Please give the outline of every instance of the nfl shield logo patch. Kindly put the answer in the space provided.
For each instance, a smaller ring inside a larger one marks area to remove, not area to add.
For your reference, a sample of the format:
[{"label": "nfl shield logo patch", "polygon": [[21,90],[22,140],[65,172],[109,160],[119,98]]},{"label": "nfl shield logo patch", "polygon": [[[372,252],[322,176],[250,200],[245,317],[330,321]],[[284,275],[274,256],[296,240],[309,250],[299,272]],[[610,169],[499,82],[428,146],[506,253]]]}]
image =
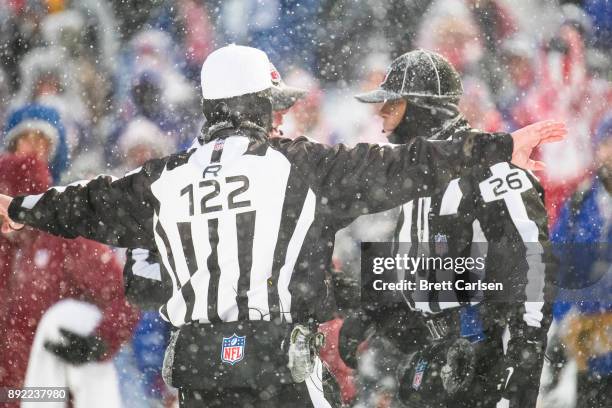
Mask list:
[{"label": "nfl shield logo patch", "polygon": [[415,372],[412,383],[412,387],[414,390],[418,390],[420,388],[422,381],[424,373],[428,364],[425,360],[419,360],[419,361],[416,367]]},{"label": "nfl shield logo patch", "polygon": [[223,150],[224,144],[225,139],[217,139],[214,145],[213,151],[219,151]]},{"label": "nfl shield logo patch", "polygon": [[238,336],[234,333],[231,337],[224,337],[222,343],[221,358],[222,362],[224,362],[233,365],[242,360],[244,356],[245,346],[246,340],[246,336]]},{"label": "nfl shield logo patch", "polygon": [[443,256],[447,254],[449,249],[448,244],[448,240],[446,235],[438,233],[434,237],[434,248],[436,255],[441,256]]}]

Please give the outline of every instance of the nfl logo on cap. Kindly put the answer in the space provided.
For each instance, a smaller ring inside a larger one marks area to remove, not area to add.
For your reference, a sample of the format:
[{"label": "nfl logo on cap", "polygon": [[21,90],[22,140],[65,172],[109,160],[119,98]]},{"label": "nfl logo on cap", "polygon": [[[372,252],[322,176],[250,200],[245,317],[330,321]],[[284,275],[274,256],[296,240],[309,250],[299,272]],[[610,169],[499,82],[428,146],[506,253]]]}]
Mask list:
[{"label": "nfl logo on cap", "polygon": [[227,363],[233,365],[240,361],[244,358],[244,353],[246,340],[246,336],[238,336],[234,333],[231,337],[224,337],[222,343],[221,358],[222,362]]},{"label": "nfl logo on cap", "polygon": [[270,71],[272,84],[277,86],[280,84],[281,78],[280,74],[273,64],[270,64]]}]

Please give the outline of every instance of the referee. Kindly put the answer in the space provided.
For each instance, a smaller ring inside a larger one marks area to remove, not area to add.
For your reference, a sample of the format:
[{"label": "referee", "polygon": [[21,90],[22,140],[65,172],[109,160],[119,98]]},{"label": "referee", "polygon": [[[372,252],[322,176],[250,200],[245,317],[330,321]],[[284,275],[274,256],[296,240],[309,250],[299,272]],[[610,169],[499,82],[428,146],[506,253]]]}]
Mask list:
[{"label": "referee", "polygon": [[[123,274],[125,295],[129,302],[145,310],[150,309],[158,309],[172,294],[172,283],[169,275],[161,273],[159,254],[155,251],[143,248],[128,248],[126,254],[126,261],[124,267]],[[302,89],[290,86],[285,83],[275,66],[270,64],[270,85],[272,89],[270,98],[273,112],[272,127],[269,137],[282,137],[283,133],[280,127],[283,122],[283,117],[292,107],[295,103],[306,95],[307,91]],[[194,139],[191,148],[199,146],[199,137]]]},{"label": "referee", "polygon": [[180,407],[223,406],[329,406],[321,387],[319,362],[302,382],[288,366],[297,367],[304,344],[293,334],[314,331],[322,313],[318,301],[325,292],[324,278],[327,259],[331,256],[335,232],[361,214],[394,208],[427,187],[440,172],[455,173],[484,159],[487,165],[510,160],[523,167],[537,168],[539,164],[528,159],[532,149],[539,144],[564,138],[564,125],[553,122],[533,125],[513,134],[487,135],[433,143],[418,139],[404,145],[327,146],[305,139],[268,139],[272,112],[270,100],[270,62],[263,51],[231,44],[210,54],[202,68],[203,109],[208,123],[200,145],[190,151],[150,161],[117,180],[102,176],[82,184],[52,188],[42,195],[19,197],[0,196],[0,215],[9,218],[1,228],[6,232],[22,223],[68,238],[82,236],[116,246],[158,249],[164,272],[172,279],[173,293],[161,308],[162,316],[179,329],[173,337],[166,356],[165,378],[180,389]]},{"label": "referee", "polygon": [[[360,339],[368,333],[366,322],[370,322],[380,342],[390,341],[403,355],[415,363],[406,369],[398,385],[402,401],[409,406],[427,402],[435,407],[495,407],[502,396],[510,400],[510,407],[535,407],[548,330],[551,320],[552,283],[556,269],[548,238],[547,216],[543,200],[543,191],[538,181],[531,173],[509,163],[497,163],[492,166],[476,165],[458,175],[440,173],[432,188],[423,191],[401,205],[394,238],[396,255],[427,256],[459,260],[466,257],[487,259],[482,268],[474,266],[454,270],[440,267],[421,267],[409,274],[398,270],[396,281],[412,280],[417,289],[404,291],[393,301],[385,293],[385,302],[370,301],[364,308],[364,314],[347,319],[341,332],[340,353],[349,364],[356,364],[355,352]],[[415,50],[398,57],[390,66],[386,79],[377,90],[355,96],[363,103],[383,103],[381,114],[390,142],[407,143],[419,136],[434,140],[448,140],[480,132],[472,128],[459,112],[458,103],[463,90],[459,74],[441,55],[425,50]],[[474,355],[474,374],[469,376],[447,358],[459,345]],[[502,292],[460,290],[466,283],[481,283],[501,285]],[[436,364],[455,366],[454,375],[438,376]],[[383,359],[397,367],[398,357],[382,346]],[[432,287],[446,285],[445,290],[418,290],[423,282]],[[507,350],[504,355],[503,334],[507,327],[509,332]],[[412,378],[428,383],[432,386],[414,386]],[[424,361],[419,370],[417,361]]]}]

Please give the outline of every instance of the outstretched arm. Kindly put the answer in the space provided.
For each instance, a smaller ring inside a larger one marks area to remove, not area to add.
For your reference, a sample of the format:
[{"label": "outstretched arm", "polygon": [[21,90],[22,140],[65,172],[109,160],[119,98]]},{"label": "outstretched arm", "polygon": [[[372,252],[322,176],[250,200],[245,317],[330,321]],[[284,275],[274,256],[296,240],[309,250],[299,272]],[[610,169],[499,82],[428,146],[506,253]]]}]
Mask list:
[{"label": "outstretched arm", "polygon": [[322,198],[323,205],[333,219],[349,220],[363,214],[387,210],[408,201],[423,192],[434,188],[437,175],[444,173],[459,175],[465,168],[477,165],[488,166],[501,162],[511,161],[518,166],[527,169],[542,169],[544,164],[529,159],[533,149],[538,145],[563,139],[566,133],[564,123],[545,121],[528,126],[512,134],[492,134],[473,131],[447,141],[429,141],[422,138],[415,138],[406,144],[386,144],[382,145],[361,143],[351,148],[344,145],[328,146],[302,138],[292,141],[286,140],[276,141],[271,143],[295,164],[318,196]]},{"label": "outstretched arm", "polygon": [[[436,163],[448,161],[451,166],[472,164],[483,161],[490,164],[511,160],[517,166],[530,170],[543,169],[543,164],[530,159],[533,149],[541,144],[562,140],[567,133],[564,123],[553,121],[544,121],[526,127],[515,132],[511,136],[472,137],[458,142],[427,142],[417,137],[411,144],[394,146],[360,145],[350,150],[342,146],[331,149],[320,144],[305,142],[292,143],[288,146],[278,146],[288,154],[295,156],[305,155],[303,162],[309,162],[315,171],[318,186],[326,186],[323,196],[333,198],[339,191],[343,192],[341,202],[372,201],[373,206],[367,205],[366,212],[381,211],[398,205],[419,188],[417,183],[406,183],[406,175],[413,175],[414,180],[431,177],[431,170],[435,171]],[[139,171],[116,181],[100,177],[82,186],[75,186],[64,189],[53,188],[43,195],[20,197],[14,201],[10,196],[0,195],[0,217],[2,221],[2,233],[21,228],[19,222],[56,234],[68,237],[82,236],[113,245],[128,247],[153,247],[152,234],[147,232],[151,225],[144,226],[137,220],[144,215],[150,217],[153,211],[147,190],[157,166],[149,164]],[[387,189],[394,194],[379,194],[381,183],[397,184],[398,189]],[[358,206],[351,206],[358,211],[364,211]]]},{"label": "outstretched arm", "polygon": [[4,220],[2,227],[3,232],[19,229],[22,223],[58,236],[73,238],[80,236],[110,245],[124,247],[154,247],[152,224],[155,201],[150,192],[150,185],[158,168],[164,168],[164,161],[155,160],[120,179],[115,179],[109,176],[100,176],[92,180],[77,183],[64,187],[53,187],[42,194],[25,196],[13,198],[8,196],[0,195],[0,215]]}]

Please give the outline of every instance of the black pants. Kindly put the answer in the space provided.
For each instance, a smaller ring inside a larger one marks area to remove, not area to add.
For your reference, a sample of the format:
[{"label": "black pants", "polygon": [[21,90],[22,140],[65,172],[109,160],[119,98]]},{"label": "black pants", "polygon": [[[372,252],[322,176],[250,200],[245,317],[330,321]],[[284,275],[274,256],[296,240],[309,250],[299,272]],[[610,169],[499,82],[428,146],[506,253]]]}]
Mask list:
[{"label": "black pants", "polygon": [[539,392],[541,371],[542,373],[543,360],[533,371],[529,373],[529,376],[532,381],[526,381],[521,388],[521,393],[510,399],[509,408],[536,408]]},{"label": "black pants", "polygon": [[324,393],[323,388],[318,385],[309,390],[306,383],[270,386],[265,389],[259,390],[246,387],[242,388],[233,388],[221,390],[199,390],[179,389],[180,408],[203,408],[213,407],[236,408],[258,408],[323,407],[327,406],[323,400],[330,401],[329,396]]}]

